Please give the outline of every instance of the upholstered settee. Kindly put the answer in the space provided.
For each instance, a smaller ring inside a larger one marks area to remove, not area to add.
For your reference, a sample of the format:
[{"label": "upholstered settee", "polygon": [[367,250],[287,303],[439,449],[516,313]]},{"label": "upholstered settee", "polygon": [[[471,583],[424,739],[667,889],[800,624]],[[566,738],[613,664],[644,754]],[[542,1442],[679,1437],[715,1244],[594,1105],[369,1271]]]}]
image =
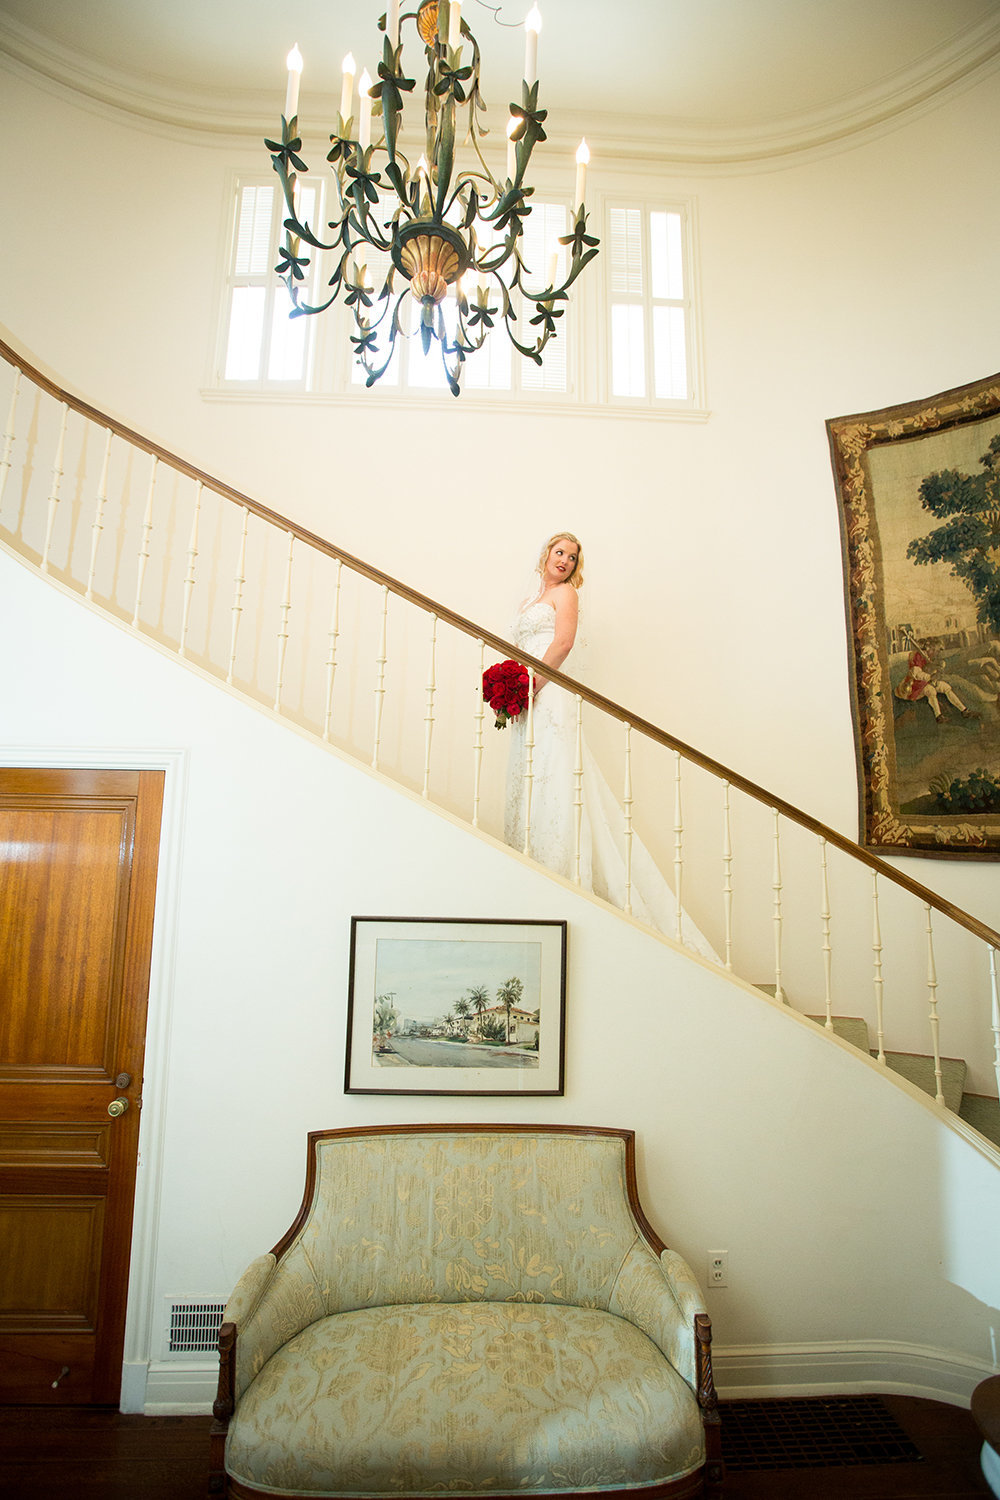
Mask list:
[{"label": "upholstered settee", "polygon": [[716,1493],[721,1480],[718,1416],[711,1371],[710,1327],[692,1271],[653,1233],[637,1200],[632,1132],[568,1127],[421,1126],[316,1132],[309,1136],[306,1191],[297,1219],[273,1251],[250,1264],[229,1300],[220,1337],[220,1380],[213,1427],[210,1493],[236,1497],[535,1496],[607,1492],[680,1497]]}]

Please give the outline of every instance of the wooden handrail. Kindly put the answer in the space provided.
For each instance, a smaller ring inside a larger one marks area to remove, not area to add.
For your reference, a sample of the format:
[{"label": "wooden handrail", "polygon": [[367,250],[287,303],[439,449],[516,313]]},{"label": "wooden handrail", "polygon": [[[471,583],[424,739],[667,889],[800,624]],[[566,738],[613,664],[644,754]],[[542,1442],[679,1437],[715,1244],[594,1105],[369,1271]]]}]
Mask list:
[{"label": "wooden handrail", "polygon": [[214,477],[57,386],[0,339],[0,355],[39,388],[79,414],[263,520],[397,596],[505,656],[513,656],[594,707],[634,729],[770,809],[847,854],[950,919],[991,946],[1000,949],[1000,933],[920,883],[903,874],[880,857],[795,806],[610,699],[522,651],[508,641],[369,564],[340,549],[286,517]]}]

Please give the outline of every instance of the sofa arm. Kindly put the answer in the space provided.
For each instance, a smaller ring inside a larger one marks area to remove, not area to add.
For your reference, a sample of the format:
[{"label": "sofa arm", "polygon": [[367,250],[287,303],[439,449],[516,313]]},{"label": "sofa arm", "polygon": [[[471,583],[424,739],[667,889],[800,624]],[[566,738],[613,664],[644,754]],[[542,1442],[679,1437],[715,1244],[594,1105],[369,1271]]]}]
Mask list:
[{"label": "sofa arm", "polygon": [[233,1328],[230,1356],[232,1365],[231,1396],[234,1403],[240,1397],[253,1377],[283,1341],[275,1332],[272,1320],[262,1320],[255,1317],[263,1299],[273,1282],[277,1265],[275,1255],[269,1253],[256,1258],[243,1273],[228,1300],[223,1317],[223,1326],[229,1325]]},{"label": "sofa arm", "polygon": [[694,1330],[696,1316],[706,1312],[698,1284],[686,1263],[677,1253],[666,1249],[659,1258],[643,1242],[637,1242],[629,1252],[620,1270],[609,1306],[610,1311],[632,1323],[651,1338],[696,1394],[699,1387],[699,1362]]}]

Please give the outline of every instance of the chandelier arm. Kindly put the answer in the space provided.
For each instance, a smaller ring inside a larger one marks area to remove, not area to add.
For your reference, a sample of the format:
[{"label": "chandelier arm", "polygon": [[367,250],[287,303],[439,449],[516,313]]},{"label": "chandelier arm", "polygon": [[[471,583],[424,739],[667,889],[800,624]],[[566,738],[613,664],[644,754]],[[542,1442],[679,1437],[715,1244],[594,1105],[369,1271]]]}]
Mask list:
[{"label": "chandelier arm", "polygon": [[358,243],[364,243],[383,252],[388,252],[391,248],[392,240],[379,233],[378,222],[365,204],[362,209],[360,218],[356,216],[353,209],[348,211],[347,220],[348,225],[360,238],[351,244],[352,250]]},{"label": "chandelier arm", "polygon": [[341,288],[339,282],[336,289],[328,300],[321,304],[313,305],[302,302],[298,295],[298,289],[289,286],[286,278],[285,282],[294,305],[289,315],[292,318],[325,312],[337,300]]}]

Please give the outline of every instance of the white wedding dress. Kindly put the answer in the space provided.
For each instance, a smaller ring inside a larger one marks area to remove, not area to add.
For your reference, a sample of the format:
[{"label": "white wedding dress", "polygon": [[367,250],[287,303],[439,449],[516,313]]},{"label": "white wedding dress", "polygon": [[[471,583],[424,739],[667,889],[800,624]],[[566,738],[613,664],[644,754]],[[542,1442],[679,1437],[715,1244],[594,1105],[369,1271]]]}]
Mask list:
[{"label": "white wedding dress", "polygon": [[[506,790],[504,841],[524,853],[526,820],[530,823],[526,853],[541,864],[569,879],[575,878],[576,856],[575,760],[576,744],[576,699],[551,681],[535,697],[532,720],[533,740],[530,816],[527,807],[527,713],[511,721]],[[582,754],[582,805],[579,872],[581,885],[623,910],[625,904],[626,882],[624,815],[584,740]],[[637,836],[631,838],[631,915],[671,937],[677,936],[677,904],[672,889]],[[533,601],[523,606],[513,625],[513,640],[520,650],[542,659],[555,634],[555,609],[545,601]],[[686,913],[682,913],[681,936],[685,945],[717,964],[720,958]]]}]

